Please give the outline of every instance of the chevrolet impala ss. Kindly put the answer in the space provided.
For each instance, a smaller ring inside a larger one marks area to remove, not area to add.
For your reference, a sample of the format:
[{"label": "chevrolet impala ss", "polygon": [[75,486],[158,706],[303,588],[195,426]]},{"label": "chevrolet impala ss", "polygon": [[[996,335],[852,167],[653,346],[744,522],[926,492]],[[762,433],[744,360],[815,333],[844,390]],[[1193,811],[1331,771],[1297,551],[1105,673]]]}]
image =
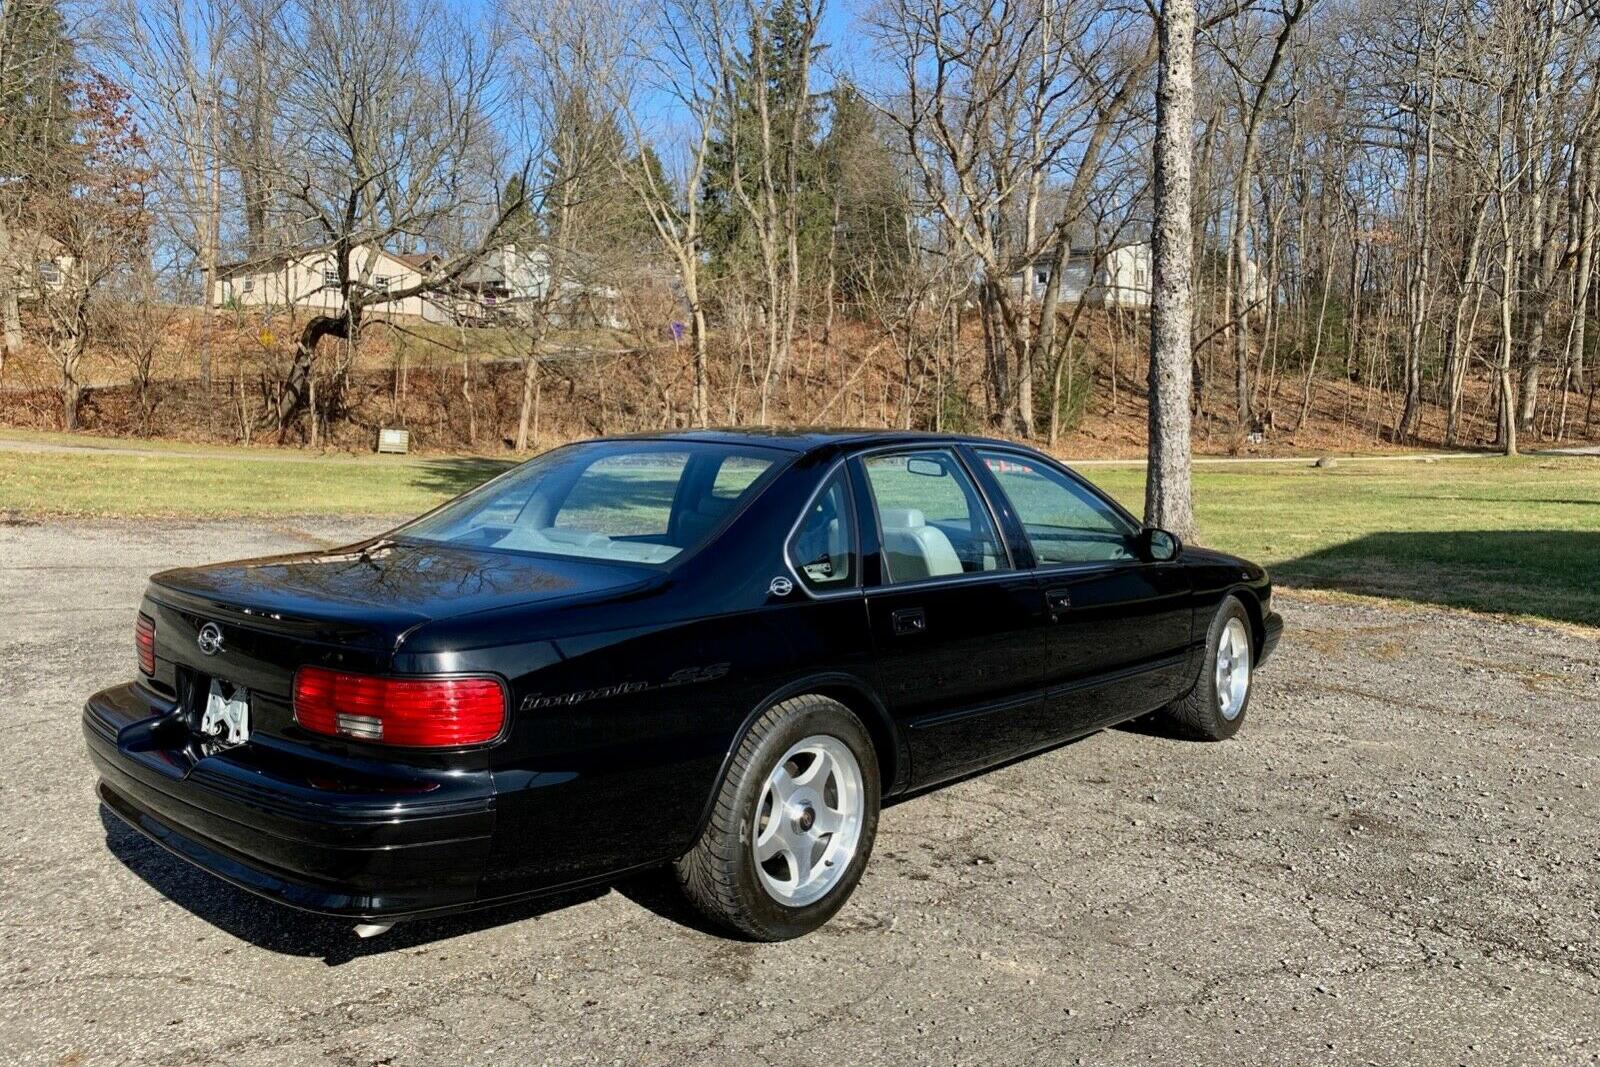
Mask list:
[{"label": "chevrolet impala ss", "polygon": [[811,932],[843,906],[867,868],[883,799],[936,785],[1152,713],[1195,739],[1226,740],[1245,722],[1254,670],[1273,649],[1282,627],[1263,568],[1148,527],[1055,459],[1007,442],[949,435],[844,431],[698,431],[582,442],[545,453],[392,532],[345,548],[167,571],[151,578],[135,623],[138,677],[89,698],[82,720],[104,807],[177,855],[238,886],[303,910],[345,917],[368,935],[404,920],[481,907],[669,865],[692,903],[736,936],[773,941]]}]

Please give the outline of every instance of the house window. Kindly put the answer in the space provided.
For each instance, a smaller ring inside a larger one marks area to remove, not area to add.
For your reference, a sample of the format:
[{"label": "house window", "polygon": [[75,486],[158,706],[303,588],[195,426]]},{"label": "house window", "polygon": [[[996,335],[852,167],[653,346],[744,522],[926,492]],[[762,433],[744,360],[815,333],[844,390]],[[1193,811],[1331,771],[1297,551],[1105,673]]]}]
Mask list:
[{"label": "house window", "polygon": [[322,277],[323,285],[336,287],[339,283],[338,273],[336,269],[330,268],[324,268],[322,272]]},{"label": "house window", "polygon": [[1046,284],[1049,278],[1048,271],[1044,270],[1040,270],[1036,272],[1036,279],[1039,284]]},{"label": "house window", "polygon": [[61,285],[62,277],[61,272],[56,264],[47,262],[37,264],[37,273],[41,282],[47,285]]},{"label": "house window", "polygon": [[374,276],[373,283],[373,288],[378,291],[387,293],[390,288],[392,277],[386,275]]},{"label": "house window", "polygon": [[240,285],[240,291],[243,293],[250,293],[254,291],[255,287],[255,278],[248,277],[241,280]]}]

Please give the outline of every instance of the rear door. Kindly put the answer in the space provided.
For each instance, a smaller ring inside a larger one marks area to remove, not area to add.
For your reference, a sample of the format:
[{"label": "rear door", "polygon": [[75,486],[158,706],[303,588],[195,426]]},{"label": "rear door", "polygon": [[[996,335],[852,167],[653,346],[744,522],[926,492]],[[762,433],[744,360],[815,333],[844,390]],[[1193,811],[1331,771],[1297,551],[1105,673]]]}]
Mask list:
[{"label": "rear door", "polygon": [[997,528],[988,503],[967,466],[952,448],[909,448],[870,453],[856,459],[857,484],[864,486],[863,527],[870,525],[879,563],[877,579],[867,590],[869,618],[878,655],[879,687],[910,739],[913,783],[923,785],[952,777],[1030,748],[1037,736],[1043,648],[1048,620],[1039,588],[1029,572],[1017,568]]},{"label": "rear door", "polygon": [[999,500],[1003,520],[1026,544],[1050,622],[1042,662],[1043,686],[1057,736],[1068,737],[1153,710],[1176,697],[1191,678],[1191,591],[1187,571],[1180,562],[1146,562],[1137,546],[1139,527],[1127,514],[1081,479],[1031,453],[986,446],[971,450],[980,476]]}]

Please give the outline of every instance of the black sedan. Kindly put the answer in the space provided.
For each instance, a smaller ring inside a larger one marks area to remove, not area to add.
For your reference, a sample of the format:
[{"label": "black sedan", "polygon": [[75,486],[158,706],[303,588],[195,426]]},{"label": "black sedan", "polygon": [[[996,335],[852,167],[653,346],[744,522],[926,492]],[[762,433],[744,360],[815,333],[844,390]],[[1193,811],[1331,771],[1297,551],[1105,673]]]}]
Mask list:
[{"label": "black sedan", "polygon": [[136,624],[139,678],[90,697],[82,719],[104,806],[158,843],[236,885],[305,910],[349,917],[365,935],[404,920],[493,904],[671,863],[689,899],[732,932],[771,941],[810,932],[839,910],[864,872],[884,798],[923,789],[1154,711],[1195,738],[1228,739],[1243,724],[1253,675],[1282,630],[1263,568],[1142,526],[1111,499],[1046,455],[1002,441],[918,433],[708,431],[592,441],[549,451],[391,533],[347,548],[169,571],[151,578]]}]

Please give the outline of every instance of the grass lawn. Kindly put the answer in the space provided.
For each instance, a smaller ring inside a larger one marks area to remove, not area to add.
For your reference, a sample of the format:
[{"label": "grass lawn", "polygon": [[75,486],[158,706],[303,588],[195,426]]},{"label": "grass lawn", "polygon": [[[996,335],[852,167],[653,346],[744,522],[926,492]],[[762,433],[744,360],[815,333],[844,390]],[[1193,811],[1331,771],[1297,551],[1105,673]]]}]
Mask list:
[{"label": "grass lawn", "polygon": [[[1284,585],[1317,587],[1600,625],[1600,457],[1530,457],[1519,459],[1448,460],[1434,463],[1345,461],[1330,470],[1283,464],[1203,466],[1196,470],[1196,495],[1202,543],[1266,563]],[[239,450],[212,458],[0,451],[0,511],[26,515],[207,517],[418,513],[504,469],[505,461],[478,458],[340,457],[309,458]],[[1142,508],[1142,468],[1095,467],[1086,474],[1138,513]]]},{"label": "grass lawn", "polygon": [[481,458],[332,457],[280,456],[249,452],[205,458],[154,455],[30,453],[0,450],[0,513],[102,517],[266,517],[290,515],[409,515],[419,513],[477,484],[508,466],[505,462]]},{"label": "grass lawn", "polygon": [[[1452,460],[1436,462],[1345,462],[1329,470],[1287,465],[1208,466],[1196,471],[1196,503],[1202,543],[1268,564],[1280,584],[1329,589],[1600,625],[1600,457],[1526,457],[1517,459]],[[1142,510],[1143,469],[1104,468],[1087,473],[1138,515]]]}]

